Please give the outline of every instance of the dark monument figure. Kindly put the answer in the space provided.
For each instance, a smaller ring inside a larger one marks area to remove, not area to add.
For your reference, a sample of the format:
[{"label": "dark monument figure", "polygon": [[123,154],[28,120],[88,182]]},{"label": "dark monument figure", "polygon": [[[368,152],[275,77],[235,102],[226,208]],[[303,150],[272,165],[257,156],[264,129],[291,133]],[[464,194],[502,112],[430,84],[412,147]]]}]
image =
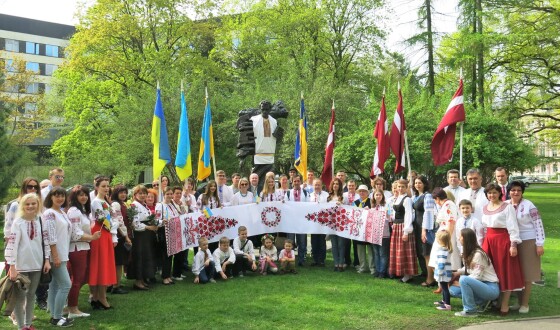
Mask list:
[{"label": "dark monument figure", "polygon": [[237,156],[239,159],[239,172],[244,173],[248,173],[246,161],[247,156],[253,156],[251,173],[255,173],[259,175],[259,188],[262,188],[266,173],[270,171],[274,171],[274,159],[276,148],[281,142],[283,137],[284,131],[278,124],[276,118],[287,118],[288,112],[282,101],[276,101],[273,106],[269,101],[263,100],[260,104],[260,109],[252,108],[241,110],[238,115],[237,128],[239,132],[238,149]]}]

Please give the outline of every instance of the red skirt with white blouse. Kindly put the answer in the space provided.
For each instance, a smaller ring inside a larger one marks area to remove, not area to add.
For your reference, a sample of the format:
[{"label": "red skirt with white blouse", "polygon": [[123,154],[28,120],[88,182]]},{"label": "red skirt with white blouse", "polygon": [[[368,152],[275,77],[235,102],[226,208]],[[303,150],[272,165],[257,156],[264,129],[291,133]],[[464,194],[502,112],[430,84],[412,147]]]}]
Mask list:
[{"label": "red skirt with white blouse", "polygon": [[404,242],[402,238],[404,230],[404,226],[403,222],[398,224],[393,224],[390,243],[389,268],[388,273],[398,277],[408,275],[416,275],[418,272],[418,268],[416,260],[416,251],[414,233],[408,234],[408,241]]},{"label": "red skirt with white blouse", "polygon": [[499,280],[500,291],[512,291],[524,289],[524,281],[523,274],[521,270],[520,261],[518,256],[512,257],[510,255],[510,248],[511,244],[508,231],[504,228],[488,228],[486,236],[484,240],[482,248],[486,252],[493,264],[497,276]]},{"label": "red skirt with white blouse", "polygon": [[101,230],[101,236],[98,240],[90,241],[90,256],[89,279],[88,284],[91,286],[109,286],[117,283],[116,274],[116,269],[114,255],[114,250],[112,236],[106,229],[102,229],[99,223],[95,222],[92,228],[92,234],[100,230]]}]

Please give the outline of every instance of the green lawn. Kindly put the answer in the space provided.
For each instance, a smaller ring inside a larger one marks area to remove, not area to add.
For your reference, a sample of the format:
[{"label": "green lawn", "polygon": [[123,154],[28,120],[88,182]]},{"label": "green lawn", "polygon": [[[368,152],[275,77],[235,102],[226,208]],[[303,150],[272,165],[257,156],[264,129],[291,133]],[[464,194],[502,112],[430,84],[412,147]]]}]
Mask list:
[{"label": "green lawn", "polygon": [[[449,312],[441,312],[434,309],[432,303],[441,297],[418,285],[403,284],[393,280],[374,279],[367,275],[353,272],[335,273],[328,267],[320,269],[310,267],[300,268],[298,275],[271,276],[254,276],[206,285],[194,285],[191,273],[186,280],[173,286],[157,285],[148,292],[132,292],[126,295],[108,296],[115,309],[108,311],[92,311],[87,302],[87,286],[83,291],[80,303],[83,311],[92,313],[91,318],[75,320],[75,329],[156,329],[247,328],[304,328],[321,329],[325,328],[348,329],[453,329],[473,323],[504,319],[490,312],[473,319],[458,318]],[[560,224],[557,220],[560,185],[531,185],[524,195],[538,206],[545,222],[546,238],[543,266],[546,276],[546,287],[534,287],[530,313],[523,316],[513,312],[507,319],[559,315],[560,291],[557,287],[557,273],[560,269]],[[47,328],[48,316],[44,311],[38,311],[39,320],[34,324],[39,328]],[[452,299],[453,311],[461,311],[461,300]],[[8,328],[8,319],[0,323],[0,328]],[[127,286],[132,286],[129,280]]]}]

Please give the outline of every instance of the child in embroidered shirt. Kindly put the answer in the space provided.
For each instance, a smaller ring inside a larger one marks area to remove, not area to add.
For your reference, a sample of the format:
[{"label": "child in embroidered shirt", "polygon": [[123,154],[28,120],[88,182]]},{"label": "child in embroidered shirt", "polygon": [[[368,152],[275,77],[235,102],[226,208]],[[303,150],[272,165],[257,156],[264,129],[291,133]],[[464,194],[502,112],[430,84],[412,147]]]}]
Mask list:
[{"label": "child in embroidered shirt", "polygon": [[278,259],[277,254],[277,250],[274,244],[274,236],[270,235],[271,234],[267,234],[263,236],[261,240],[263,244],[260,249],[259,271],[263,275],[267,275],[267,272],[275,273],[279,270],[275,263]]},{"label": "child in embroidered shirt", "polygon": [[193,262],[192,271],[195,276],[194,283],[206,284],[208,282],[215,283],[214,277],[215,271],[215,266],[213,258],[211,253],[208,247],[208,241],[206,237],[202,237],[198,239],[199,245],[199,250],[195,256]]},{"label": "child in embroidered shirt", "polygon": [[216,271],[215,278],[221,278],[225,280],[233,277],[232,272],[233,265],[235,264],[236,257],[234,251],[229,245],[229,239],[225,236],[220,239],[219,244],[219,248],[214,251],[213,256],[215,264]]},{"label": "child in embroidered shirt", "polygon": [[472,213],[473,211],[473,207],[471,201],[466,199],[464,199],[459,202],[458,206],[460,210],[461,216],[457,221],[454,233],[456,233],[457,241],[457,247],[461,255],[463,251],[463,247],[460,242],[461,230],[465,228],[470,228],[475,232],[477,239],[478,244],[482,246],[485,234],[485,229],[480,219],[476,218]]},{"label": "child in embroidered shirt", "polygon": [[246,274],[246,270],[257,271],[257,266],[253,248],[253,242],[248,239],[247,227],[241,225],[238,229],[239,236],[233,240],[233,249],[236,256],[236,260],[234,266],[234,276],[242,277]]},{"label": "child in embroidered shirt", "polygon": [[287,273],[289,272],[293,274],[297,274],[297,271],[295,269],[295,254],[293,250],[293,244],[292,240],[288,239],[284,241],[284,249],[279,253],[279,258],[281,265],[281,274]]},{"label": "child in embroidered shirt", "polygon": [[439,286],[442,290],[442,301],[436,302],[435,303],[437,310],[447,311],[451,311],[449,287],[449,282],[451,281],[452,275],[451,263],[449,257],[453,250],[451,240],[451,234],[446,230],[439,230],[436,235],[436,240],[440,246],[437,252],[437,266],[434,271],[434,277],[439,284]]}]

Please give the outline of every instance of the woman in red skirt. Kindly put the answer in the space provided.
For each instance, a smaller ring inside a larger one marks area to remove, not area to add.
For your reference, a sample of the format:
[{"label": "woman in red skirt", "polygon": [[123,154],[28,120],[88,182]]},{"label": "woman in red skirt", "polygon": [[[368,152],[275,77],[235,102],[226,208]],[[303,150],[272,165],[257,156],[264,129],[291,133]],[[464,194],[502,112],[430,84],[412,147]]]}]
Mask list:
[{"label": "woman in red skirt", "polygon": [[112,308],[109,304],[106,298],[106,288],[117,283],[116,276],[116,269],[114,255],[114,248],[117,243],[117,235],[118,221],[112,217],[112,210],[110,205],[107,201],[109,190],[109,178],[105,177],[98,177],[95,182],[97,192],[97,196],[91,203],[92,232],[101,231],[101,237],[97,240],[90,242],[90,260],[89,283],[92,298],[91,305],[93,309],[108,309]]},{"label": "woman in red skirt", "polygon": [[518,257],[517,244],[521,243],[515,210],[512,205],[502,201],[502,193],[501,188],[496,184],[492,183],[486,186],[485,191],[486,196],[489,202],[483,209],[482,223],[487,229],[487,233],[482,247],[486,252],[490,258],[495,269],[499,281],[501,305],[500,312],[503,317],[509,313],[509,299],[512,291],[517,291],[523,289],[524,285],[523,273],[521,271],[520,262]]},{"label": "woman in red skirt", "polygon": [[397,181],[398,196],[394,202],[393,206],[394,210],[394,217],[390,245],[389,268],[389,274],[402,278],[402,282],[409,282],[418,271],[416,259],[416,252],[415,239],[413,229],[412,200],[407,194],[409,181],[402,179]]}]

